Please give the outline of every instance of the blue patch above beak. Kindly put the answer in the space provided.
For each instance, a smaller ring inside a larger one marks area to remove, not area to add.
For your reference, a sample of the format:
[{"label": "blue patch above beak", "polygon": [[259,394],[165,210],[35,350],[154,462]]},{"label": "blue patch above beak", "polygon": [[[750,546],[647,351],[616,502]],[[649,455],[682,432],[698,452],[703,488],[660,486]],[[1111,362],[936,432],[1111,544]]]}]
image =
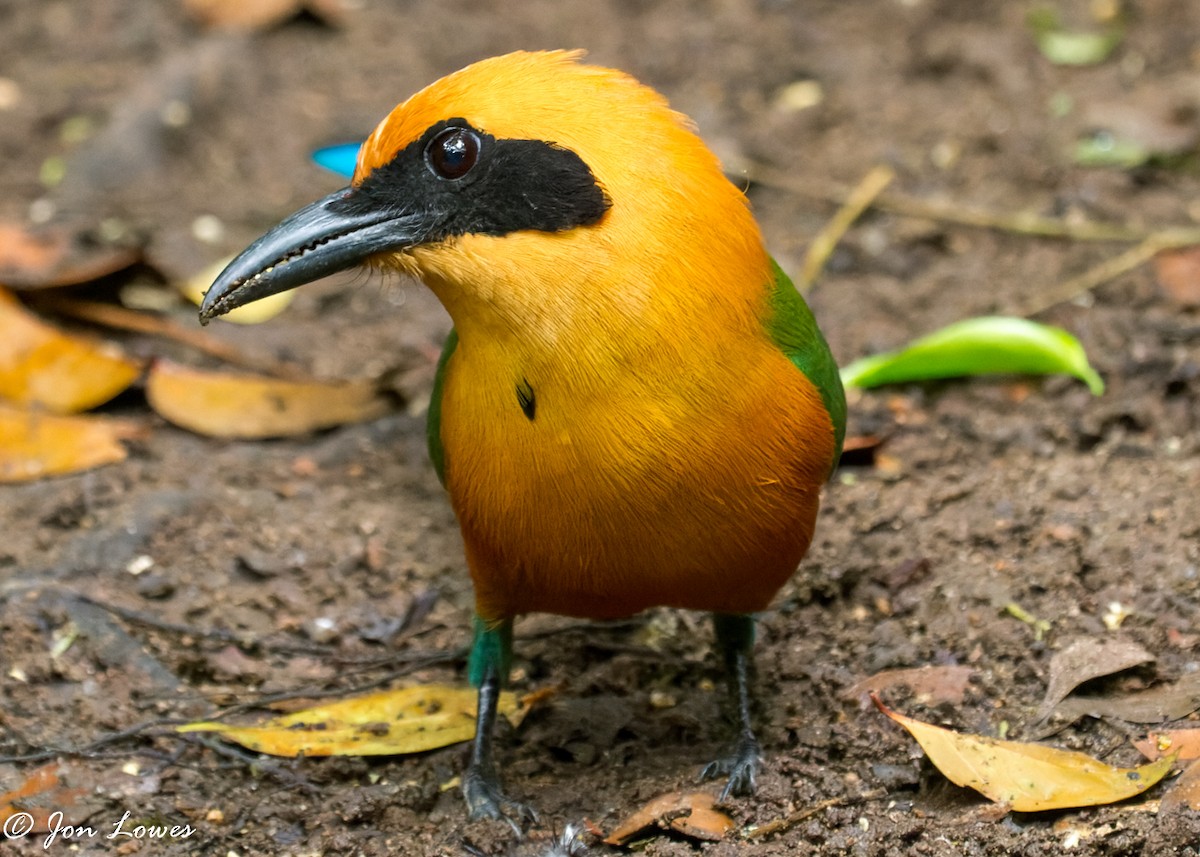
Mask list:
[{"label": "blue patch above beak", "polygon": [[312,153],[312,160],[320,166],[333,172],[348,178],[352,177],[355,170],[361,143],[349,143],[320,148]]}]

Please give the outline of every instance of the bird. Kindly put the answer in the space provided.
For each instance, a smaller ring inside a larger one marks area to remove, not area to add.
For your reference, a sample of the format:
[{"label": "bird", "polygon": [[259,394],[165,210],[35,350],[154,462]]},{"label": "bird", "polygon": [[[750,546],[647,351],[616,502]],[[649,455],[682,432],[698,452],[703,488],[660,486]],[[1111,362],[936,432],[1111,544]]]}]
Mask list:
[{"label": "bird", "polygon": [[534,612],[600,620],[627,617],[657,606],[709,612],[727,672],[736,732],[730,753],[703,768],[702,779],[727,778],[720,798],[753,793],[763,754],[753,726],[755,619],[796,571],[812,540],[822,490],[839,461],[847,409],[835,361],[808,305],[769,253],[746,194],[727,177],[691,122],[656,91],[623,72],[586,62],[582,51],[520,51],[477,61],[432,83],[395,107],[361,145],[351,184],[289,215],[244,250],[216,279],[200,305],[202,324],[242,305],[346,269],[368,266],[420,279],[438,298],[454,323],[438,362],[426,427],[430,455],[460,526],[476,604],[467,676],[478,691],[476,730],[461,783],[470,818],[497,818],[519,829],[537,817],[529,806],[510,797],[500,780],[493,735],[499,694],[509,680],[515,618]]}]

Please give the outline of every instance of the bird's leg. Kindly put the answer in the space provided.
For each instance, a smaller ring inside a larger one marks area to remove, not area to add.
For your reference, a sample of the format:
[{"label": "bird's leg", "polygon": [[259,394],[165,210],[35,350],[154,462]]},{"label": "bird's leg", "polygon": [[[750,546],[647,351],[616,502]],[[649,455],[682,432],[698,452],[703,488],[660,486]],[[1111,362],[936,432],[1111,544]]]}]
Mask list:
[{"label": "bird's leg", "polygon": [[493,739],[499,695],[508,678],[512,645],[512,621],[488,622],[477,616],[474,625],[474,637],[469,664],[469,678],[478,689],[476,728],[469,761],[463,776],[463,792],[471,819],[492,818],[506,821],[521,836],[523,824],[536,820],[536,815],[530,807],[507,798],[500,784],[493,753]]},{"label": "bird's leg", "polygon": [[752,655],[755,636],[753,616],[713,613],[713,620],[717,644],[725,660],[731,698],[737,710],[738,734],[733,751],[730,755],[711,763],[702,770],[701,779],[707,779],[727,775],[728,780],[720,795],[720,801],[732,795],[752,794],[756,787],[756,778],[760,757],[760,747],[753,731],[751,712],[752,695],[751,690]]}]

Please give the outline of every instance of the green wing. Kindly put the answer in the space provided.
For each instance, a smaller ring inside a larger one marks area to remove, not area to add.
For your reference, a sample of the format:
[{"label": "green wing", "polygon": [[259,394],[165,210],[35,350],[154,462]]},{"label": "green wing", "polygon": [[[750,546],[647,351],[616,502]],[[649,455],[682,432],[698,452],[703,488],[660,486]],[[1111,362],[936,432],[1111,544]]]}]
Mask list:
[{"label": "green wing", "polygon": [[430,456],[440,481],[445,485],[445,455],[441,435],[441,411],[446,369],[449,359],[457,347],[458,339],[456,331],[452,328],[445,341],[438,363],[429,408],[427,423],[427,442]]},{"label": "green wing", "polygon": [[768,332],[772,340],[801,372],[816,386],[833,423],[836,443],[834,465],[840,456],[845,433],[846,405],[844,393],[837,365],[808,305],[781,268],[772,260],[775,281],[770,300],[771,316],[768,322]]}]

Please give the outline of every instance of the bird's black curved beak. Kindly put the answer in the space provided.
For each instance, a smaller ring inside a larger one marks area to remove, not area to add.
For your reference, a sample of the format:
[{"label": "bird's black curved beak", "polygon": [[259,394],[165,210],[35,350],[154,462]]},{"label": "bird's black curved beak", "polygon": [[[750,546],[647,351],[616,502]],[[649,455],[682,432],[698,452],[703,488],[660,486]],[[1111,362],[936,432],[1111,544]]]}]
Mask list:
[{"label": "bird's black curved beak", "polygon": [[374,254],[402,249],[424,242],[430,233],[429,217],[419,211],[382,207],[360,198],[355,188],[349,187],[338,191],[294,213],[254,242],[227,266],[205,294],[199,313],[202,324],[240,306],[361,264]]}]

